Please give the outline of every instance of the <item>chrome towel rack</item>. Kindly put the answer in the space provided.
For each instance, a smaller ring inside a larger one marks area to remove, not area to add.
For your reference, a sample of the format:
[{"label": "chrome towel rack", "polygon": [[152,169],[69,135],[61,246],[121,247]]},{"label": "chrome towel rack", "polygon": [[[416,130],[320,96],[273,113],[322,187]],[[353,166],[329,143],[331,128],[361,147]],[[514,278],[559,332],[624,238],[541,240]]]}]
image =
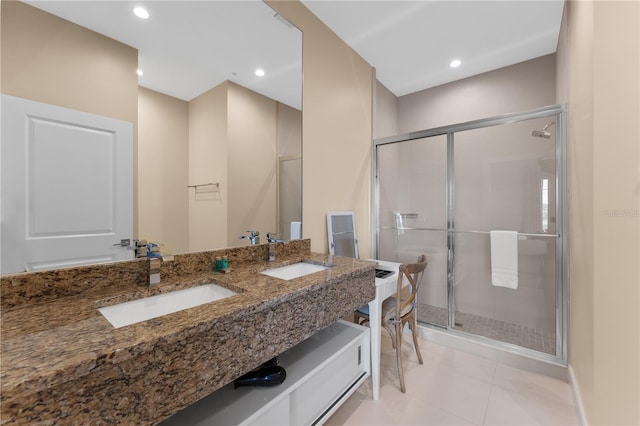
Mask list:
[{"label": "chrome towel rack", "polygon": [[210,183],[199,184],[193,185],[187,185],[188,188],[194,188],[194,193],[196,197],[201,196],[208,194],[220,193],[220,186],[219,182],[212,182]]},{"label": "chrome towel rack", "polygon": [[213,182],[215,183],[210,183],[191,185],[187,185],[188,188],[194,188],[197,190],[198,188],[205,187],[215,186],[218,190],[219,188],[219,182]]}]

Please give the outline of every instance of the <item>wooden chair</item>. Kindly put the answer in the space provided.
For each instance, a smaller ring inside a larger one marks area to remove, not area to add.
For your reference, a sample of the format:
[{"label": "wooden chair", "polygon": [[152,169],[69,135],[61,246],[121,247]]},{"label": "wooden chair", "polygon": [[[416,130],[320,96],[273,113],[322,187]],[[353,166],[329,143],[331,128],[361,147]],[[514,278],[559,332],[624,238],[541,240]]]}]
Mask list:
[{"label": "wooden chair", "polygon": [[[406,392],[401,354],[402,334],[405,324],[409,323],[412,333],[415,350],[420,364],[424,364],[421,354],[417,337],[417,320],[416,315],[417,295],[422,278],[428,262],[425,255],[420,255],[416,263],[400,265],[397,283],[397,291],[395,295],[386,299],[382,305],[382,325],[387,331],[391,337],[393,346],[396,351],[397,366],[400,381],[401,391]],[[354,313],[356,320],[360,325],[369,322],[368,306],[365,305],[366,309],[360,309]],[[408,280],[410,293],[403,291],[403,279]]]}]

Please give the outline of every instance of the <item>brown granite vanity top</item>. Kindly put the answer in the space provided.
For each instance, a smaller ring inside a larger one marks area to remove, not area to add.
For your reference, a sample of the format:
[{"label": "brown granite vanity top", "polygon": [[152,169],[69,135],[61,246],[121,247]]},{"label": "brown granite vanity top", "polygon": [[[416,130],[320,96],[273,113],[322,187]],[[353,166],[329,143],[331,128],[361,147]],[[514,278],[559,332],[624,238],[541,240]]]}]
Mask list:
[{"label": "brown granite vanity top", "polygon": [[[352,276],[370,276],[371,289],[359,299],[371,300],[375,292],[373,275],[374,263],[342,257],[310,253],[308,239],[300,252],[281,250],[275,262],[266,262],[263,251],[243,250],[251,255],[244,259],[235,252],[230,252],[230,273],[211,272],[208,264],[214,252],[204,252],[188,259],[205,264],[194,268],[179,259],[163,268],[161,284],[147,288],[139,283],[115,283],[60,297],[40,297],[46,301],[15,302],[11,295],[18,277],[3,277],[3,296],[7,295],[11,301],[3,302],[0,375],[3,406],[3,425],[7,420],[6,405],[31,395],[86,376],[104,364],[118,365],[157,349],[159,341],[168,347],[183,348],[197,333],[214,328],[219,324],[232,324],[259,312],[272,310],[305,294],[320,291]],[[148,296],[211,282],[239,293],[228,298],[116,329],[103,317],[98,308]],[[301,261],[332,266],[325,270],[287,281],[261,274],[265,270]],[[168,410],[150,423],[165,417],[172,410]],[[363,300],[353,300],[355,305],[361,304]],[[259,356],[255,362],[265,362]],[[155,352],[154,357],[163,357]]]}]

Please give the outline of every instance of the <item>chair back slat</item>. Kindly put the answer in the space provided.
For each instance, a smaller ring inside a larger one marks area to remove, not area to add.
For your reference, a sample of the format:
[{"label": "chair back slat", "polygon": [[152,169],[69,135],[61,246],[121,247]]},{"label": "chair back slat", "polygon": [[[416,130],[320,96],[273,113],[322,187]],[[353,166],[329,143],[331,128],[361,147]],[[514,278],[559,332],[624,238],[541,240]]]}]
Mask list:
[{"label": "chair back slat", "polygon": [[[416,263],[406,264],[401,264],[399,267],[399,271],[397,284],[396,303],[396,319],[399,319],[407,306],[415,304],[415,300],[417,296],[418,290],[422,280],[424,272],[427,266],[427,261],[426,257],[423,253],[417,259]],[[403,287],[403,280],[406,278],[409,283],[411,294],[405,299],[402,298],[401,291]],[[405,315],[412,311],[416,306],[412,306],[405,314]]]}]

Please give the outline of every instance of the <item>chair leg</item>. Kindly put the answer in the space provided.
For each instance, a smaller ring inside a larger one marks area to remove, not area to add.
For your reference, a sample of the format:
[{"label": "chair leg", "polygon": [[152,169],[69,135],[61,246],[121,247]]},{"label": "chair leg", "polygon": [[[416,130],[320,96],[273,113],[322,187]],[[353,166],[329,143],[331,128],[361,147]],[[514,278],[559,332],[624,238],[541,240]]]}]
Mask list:
[{"label": "chair leg", "polygon": [[402,321],[398,321],[395,326],[396,348],[396,352],[398,372],[400,381],[401,392],[406,394],[406,389],[404,379],[403,367],[402,362],[402,351],[401,347],[402,339],[402,331],[403,325]]},{"label": "chair leg", "polygon": [[392,348],[395,349],[396,347],[396,340],[394,333],[388,325],[383,325],[383,326],[387,332],[389,334],[392,345]]},{"label": "chair leg", "polygon": [[409,323],[412,333],[414,345],[415,350],[420,364],[423,364],[423,361],[417,337],[417,322],[416,318],[415,313],[415,311]]}]

